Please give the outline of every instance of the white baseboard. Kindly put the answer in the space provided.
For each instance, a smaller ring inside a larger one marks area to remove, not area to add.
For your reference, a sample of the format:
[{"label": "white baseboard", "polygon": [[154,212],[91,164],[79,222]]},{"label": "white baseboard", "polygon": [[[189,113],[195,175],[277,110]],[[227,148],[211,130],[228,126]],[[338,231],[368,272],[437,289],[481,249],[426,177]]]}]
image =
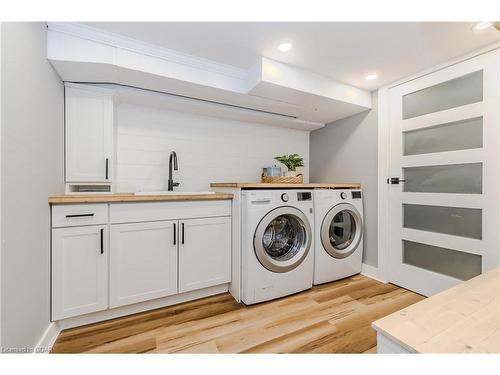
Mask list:
[{"label": "white baseboard", "polygon": [[57,322],[51,322],[47,328],[44,333],[35,347],[33,352],[39,354],[47,354],[49,353],[57,338],[61,331]]},{"label": "white baseboard", "polygon": [[104,311],[77,317],[64,319],[65,320],[51,322],[33,350],[33,353],[48,354],[53,346],[62,330],[88,324],[124,316],[136,313],[155,309],[185,302],[223,293],[228,291],[228,284],[222,284],[216,286],[172,296],[161,299],[147,301],[142,303]]},{"label": "white baseboard", "polygon": [[380,277],[378,268],[370,265],[368,264],[363,263],[362,266],[361,274],[381,282],[386,283],[387,283],[387,280],[384,280]]},{"label": "white baseboard", "polygon": [[62,330],[81,326],[104,321],[138,313],[165,307],[224,293],[228,291],[228,283],[206,288],[183,293],[161,298],[130,305],[123,306],[88,314],[64,319],[57,321],[59,329]]}]

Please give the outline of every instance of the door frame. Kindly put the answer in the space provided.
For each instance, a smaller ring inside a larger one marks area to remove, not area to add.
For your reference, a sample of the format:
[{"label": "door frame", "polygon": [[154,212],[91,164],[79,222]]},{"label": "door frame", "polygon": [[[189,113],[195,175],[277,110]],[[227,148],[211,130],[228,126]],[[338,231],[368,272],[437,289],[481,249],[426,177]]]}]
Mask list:
[{"label": "door frame", "polygon": [[[377,189],[378,187],[377,218],[378,226],[377,230],[378,238],[377,242],[378,256],[377,278],[385,282],[390,281],[390,274],[389,270],[390,264],[389,250],[390,238],[390,209],[389,200],[390,196],[389,186],[386,181],[390,173],[390,152],[389,148],[390,142],[390,120],[389,105],[390,103],[389,90],[395,87],[447,68],[465,61],[500,49],[500,41],[457,58],[453,59],[390,84],[382,87],[378,89],[378,116],[377,120],[378,126],[378,176]],[[500,146],[500,138],[498,141]]]}]

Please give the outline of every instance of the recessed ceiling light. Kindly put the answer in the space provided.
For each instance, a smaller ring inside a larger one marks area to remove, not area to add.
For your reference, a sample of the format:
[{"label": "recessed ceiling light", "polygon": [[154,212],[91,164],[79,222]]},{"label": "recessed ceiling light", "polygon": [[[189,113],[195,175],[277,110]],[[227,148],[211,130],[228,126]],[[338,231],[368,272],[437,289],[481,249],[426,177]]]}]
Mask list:
[{"label": "recessed ceiling light", "polygon": [[370,74],[366,76],[365,79],[368,80],[374,80],[379,77],[378,76],[377,74],[376,74]]},{"label": "recessed ceiling light", "polygon": [[279,44],[278,49],[283,52],[291,51],[292,45],[293,44],[286,42],[284,43]]},{"label": "recessed ceiling light", "polygon": [[475,24],[473,28],[475,30],[483,30],[488,28],[492,26],[493,26],[492,22],[480,22],[476,24]]}]

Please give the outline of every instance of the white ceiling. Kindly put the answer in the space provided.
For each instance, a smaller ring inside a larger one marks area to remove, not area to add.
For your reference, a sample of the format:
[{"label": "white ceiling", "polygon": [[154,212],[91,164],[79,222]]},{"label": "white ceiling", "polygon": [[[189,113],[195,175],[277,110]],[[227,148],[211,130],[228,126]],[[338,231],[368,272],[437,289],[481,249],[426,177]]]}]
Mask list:
[{"label": "white ceiling", "polygon": [[[151,44],[248,70],[262,56],[267,57],[333,78],[344,83],[371,90],[500,40],[500,33],[493,28],[480,31],[472,30],[473,22],[415,22],[401,23],[379,22],[330,22],[326,23],[298,22],[246,22],[230,23],[218,22],[206,23],[184,22],[93,22],[86,25]],[[293,43],[293,49],[288,52],[277,51],[277,45],[284,41]],[[378,73],[379,79],[367,82],[364,77],[371,73]]]}]

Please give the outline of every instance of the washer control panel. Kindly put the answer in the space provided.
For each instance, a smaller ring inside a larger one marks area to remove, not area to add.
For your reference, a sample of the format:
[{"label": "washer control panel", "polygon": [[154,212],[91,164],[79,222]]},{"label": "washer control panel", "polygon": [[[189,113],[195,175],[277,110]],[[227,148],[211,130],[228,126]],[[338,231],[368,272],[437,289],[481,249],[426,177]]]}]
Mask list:
[{"label": "washer control panel", "polygon": [[345,192],[341,192],[340,195],[341,199],[345,200],[346,198],[347,200],[347,193]]},{"label": "washer control panel", "polygon": [[311,201],[312,199],[312,193],[310,192],[298,192],[297,195],[297,200],[300,201]]},{"label": "washer control panel", "polygon": [[313,191],[285,189],[279,190],[274,190],[242,190],[241,194],[245,201],[246,202],[253,206],[270,206],[268,205],[292,206],[296,204],[303,206],[305,211],[313,202]]}]

